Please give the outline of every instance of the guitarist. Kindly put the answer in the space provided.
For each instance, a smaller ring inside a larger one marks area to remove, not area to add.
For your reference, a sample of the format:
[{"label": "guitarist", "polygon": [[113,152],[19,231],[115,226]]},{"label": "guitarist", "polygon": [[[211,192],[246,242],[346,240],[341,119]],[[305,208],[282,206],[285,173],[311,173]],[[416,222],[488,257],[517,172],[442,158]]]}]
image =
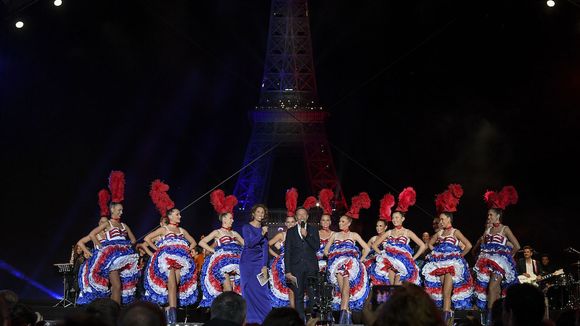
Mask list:
[{"label": "guitarist", "polygon": [[543,274],[543,270],[541,264],[536,260],[532,258],[533,252],[533,248],[529,246],[524,246],[523,249],[524,258],[520,258],[517,263],[518,274],[537,281],[541,280],[541,275]]}]

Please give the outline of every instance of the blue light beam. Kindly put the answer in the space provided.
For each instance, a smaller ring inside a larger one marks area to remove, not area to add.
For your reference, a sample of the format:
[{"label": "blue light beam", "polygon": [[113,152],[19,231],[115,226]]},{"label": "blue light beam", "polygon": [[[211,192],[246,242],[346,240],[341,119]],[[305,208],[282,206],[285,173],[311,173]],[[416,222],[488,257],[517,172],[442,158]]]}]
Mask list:
[{"label": "blue light beam", "polygon": [[38,282],[32,279],[25,275],[17,269],[0,259],[0,270],[4,270],[8,272],[15,277],[24,281],[45,293],[55,299],[62,299],[62,296],[54,292]]}]

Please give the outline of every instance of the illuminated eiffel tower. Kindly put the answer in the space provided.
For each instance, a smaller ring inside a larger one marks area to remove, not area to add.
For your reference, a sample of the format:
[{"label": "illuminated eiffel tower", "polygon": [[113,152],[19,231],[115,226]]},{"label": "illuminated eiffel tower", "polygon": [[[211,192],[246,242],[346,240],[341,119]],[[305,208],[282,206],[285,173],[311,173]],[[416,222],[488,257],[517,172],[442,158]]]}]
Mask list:
[{"label": "illuminated eiffel tower", "polygon": [[326,133],[325,124],[328,113],[319,105],[313,61],[308,9],[307,0],[272,0],[268,41],[259,105],[250,112],[253,125],[252,133],[245,156],[244,166],[277,144],[282,144],[241,172],[234,191],[239,201],[239,209],[246,210],[256,203],[264,201],[268,191],[271,174],[274,168],[273,163],[276,153],[290,147],[303,148],[307,175],[313,195],[323,188],[331,188],[335,194],[334,204],[337,209],[346,207],[342,190],[338,179]]}]

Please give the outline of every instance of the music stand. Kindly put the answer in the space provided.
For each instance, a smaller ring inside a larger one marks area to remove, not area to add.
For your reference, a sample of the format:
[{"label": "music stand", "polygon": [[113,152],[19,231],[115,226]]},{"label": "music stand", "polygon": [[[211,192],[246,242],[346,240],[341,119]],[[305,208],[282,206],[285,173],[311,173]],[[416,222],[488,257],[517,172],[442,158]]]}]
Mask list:
[{"label": "music stand", "polygon": [[68,277],[73,269],[73,264],[67,263],[62,263],[58,264],[52,264],[57,268],[57,272],[63,276],[63,296],[61,300],[56,304],[53,307],[61,306],[65,308],[75,304],[69,299],[69,290]]}]

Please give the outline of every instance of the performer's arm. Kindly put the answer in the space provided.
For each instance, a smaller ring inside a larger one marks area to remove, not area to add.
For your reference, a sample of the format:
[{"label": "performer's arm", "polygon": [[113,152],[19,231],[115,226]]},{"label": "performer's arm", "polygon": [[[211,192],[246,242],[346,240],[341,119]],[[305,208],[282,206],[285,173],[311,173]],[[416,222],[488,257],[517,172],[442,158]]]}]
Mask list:
[{"label": "performer's arm", "polygon": [[432,251],[434,248],[434,246],[438,238],[438,234],[436,233],[433,235],[432,235],[428,244],[429,249]]},{"label": "performer's arm", "polygon": [[329,239],[327,244],[326,245],[324,249],[324,256],[328,256],[329,252],[329,250],[331,246],[334,241],[336,234],[337,233],[333,233]]},{"label": "performer's arm", "polygon": [[151,251],[147,242],[143,242],[139,244],[136,246],[140,246],[151,258],[154,255],[152,251]]},{"label": "performer's arm", "polygon": [[129,227],[127,226],[129,225],[124,224],[126,231],[132,245],[133,243],[133,246],[136,242],[136,238]]},{"label": "performer's arm", "polygon": [[84,254],[85,258],[89,258],[92,254],[91,253],[86,246],[86,243],[90,241],[91,241],[90,236],[88,235],[82,238],[77,242],[77,246],[81,248]]},{"label": "performer's arm", "polygon": [[198,245],[204,249],[211,253],[215,253],[215,251],[212,247],[208,245],[208,242],[214,240],[217,236],[219,231],[215,230],[208,235],[201,239]]},{"label": "performer's arm", "polygon": [[409,230],[408,232],[409,238],[415,242],[419,247],[417,251],[413,257],[413,260],[415,260],[425,251],[426,247],[425,243],[419,238],[417,236],[415,233]]},{"label": "performer's arm", "polygon": [[379,236],[378,234],[376,237],[376,238],[373,243],[372,247],[375,251],[376,253],[380,253],[381,251],[379,247],[380,244],[387,238],[390,233],[390,231],[387,231],[385,232]]},{"label": "performer's arm", "polygon": [[[373,245],[376,240],[376,239],[378,236],[379,235],[374,235],[376,236],[371,237],[367,243],[367,246],[369,246],[369,248],[373,249],[374,251],[374,249]],[[375,251],[376,253],[376,250]]]},{"label": "performer's arm", "polygon": [[163,235],[164,230],[163,228],[159,228],[145,236],[144,240],[150,248],[151,248],[155,251],[159,250],[158,249],[157,246],[153,243],[152,239]]},{"label": "performer's arm", "polygon": [[476,243],[473,247],[471,251],[471,252],[474,258],[477,254],[477,250],[478,251],[481,244],[483,242],[484,236],[483,236],[479,238]]},{"label": "performer's arm", "polygon": [[520,245],[517,239],[513,234],[510,228],[506,226],[504,232],[509,241],[510,242],[511,242],[513,246],[511,254],[512,254],[513,257],[519,250],[520,248]]},{"label": "performer's arm", "polygon": [[370,249],[366,242],[361,238],[359,234],[355,232],[353,237],[359,244],[363,249],[362,254],[360,260],[361,262],[365,260],[366,258],[366,257],[370,251]]},{"label": "performer's arm", "polygon": [[185,229],[181,228],[180,229],[183,233],[183,234],[186,239],[190,244],[189,249],[190,247],[190,252],[194,253],[192,252],[194,251],[196,246],[197,246],[197,242],[195,240]]},{"label": "performer's arm", "polygon": [[273,257],[277,257],[279,256],[271,247],[282,240],[284,235],[284,232],[279,232],[281,233],[276,234],[273,238],[268,241],[268,247],[270,256],[271,254]]},{"label": "performer's arm", "polygon": [[463,235],[459,230],[455,230],[455,236],[459,241],[465,245],[464,250],[463,248],[462,256],[464,256],[471,250],[472,246],[472,245],[469,240],[465,237]]},{"label": "performer's arm", "polygon": [[238,232],[234,231],[233,230],[234,238],[241,244],[239,245],[244,246],[244,240],[240,234]]},{"label": "performer's arm", "polygon": [[99,248],[100,247],[100,243],[96,237],[96,235],[105,230],[108,225],[108,223],[106,223],[98,226],[89,233],[89,236],[90,238],[93,242],[95,248]]}]

